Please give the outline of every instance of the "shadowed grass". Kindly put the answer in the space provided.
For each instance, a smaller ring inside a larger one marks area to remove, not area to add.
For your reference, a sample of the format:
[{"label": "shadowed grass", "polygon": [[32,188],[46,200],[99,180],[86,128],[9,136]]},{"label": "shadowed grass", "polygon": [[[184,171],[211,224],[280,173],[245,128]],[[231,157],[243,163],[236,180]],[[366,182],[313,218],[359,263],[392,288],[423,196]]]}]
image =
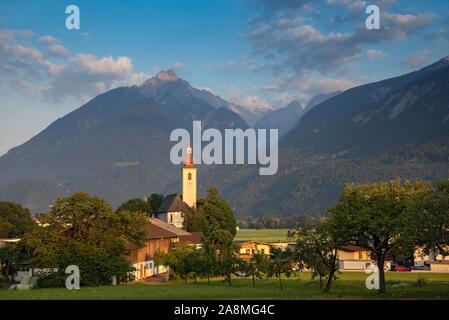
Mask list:
[{"label": "shadowed grass", "polygon": [[[206,280],[202,280],[197,284],[190,283],[186,284],[174,281],[160,285],[151,285],[137,284],[103,287],[89,287],[78,290],[56,289],[36,289],[28,291],[12,291],[0,289],[0,299],[35,299],[39,300],[78,299],[170,299],[191,300],[214,299],[349,299],[449,299],[449,274],[417,273],[387,273],[387,294],[381,296],[374,291],[370,291],[365,288],[366,273],[340,273],[330,293],[325,294],[320,291],[318,281],[311,281],[309,273],[303,273],[300,278],[283,279],[284,285],[284,290],[280,290],[278,280],[257,280],[256,288],[252,288],[251,280],[234,280],[232,287],[220,280],[214,279],[208,287]],[[418,285],[417,278],[426,278],[426,284],[422,286]]]}]

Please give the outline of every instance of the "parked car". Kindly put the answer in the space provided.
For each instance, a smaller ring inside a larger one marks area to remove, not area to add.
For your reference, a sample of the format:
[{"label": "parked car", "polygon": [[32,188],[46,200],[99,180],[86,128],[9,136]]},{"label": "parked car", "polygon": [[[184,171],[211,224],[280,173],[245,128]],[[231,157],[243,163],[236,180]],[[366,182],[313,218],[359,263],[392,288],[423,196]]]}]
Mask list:
[{"label": "parked car", "polygon": [[430,266],[426,265],[421,265],[423,266],[412,266],[411,269],[414,270],[427,271],[431,270]]},{"label": "parked car", "polygon": [[411,268],[410,267],[400,266],[396,266],[395,269],[396,272],[410,272],[411,270]]}]

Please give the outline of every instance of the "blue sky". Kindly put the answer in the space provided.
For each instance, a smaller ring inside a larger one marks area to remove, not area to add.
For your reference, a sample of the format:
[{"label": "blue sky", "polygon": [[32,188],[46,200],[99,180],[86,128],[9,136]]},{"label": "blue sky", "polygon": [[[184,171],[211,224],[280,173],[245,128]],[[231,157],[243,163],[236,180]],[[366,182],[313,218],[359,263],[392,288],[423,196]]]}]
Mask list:
[{"label": "blue sky", "polygon": [[[416,70],[449,54],[449,1],[391,0],[366,1],[360,0],[283,0],[204,1],[200,0],[166,1],[98,1],[18,1],[0,0],[0,154],[32,137],[56,119],[75,109],[96,95],[117,86],[138,84],[162,69],[172,69],[194,86],[208,89],[224,98],[249,108],[279,108],[295,98],[305,104],[315,94],[340,90]],[[365,8],[370,4],[377,4],[381,10],[381,30],[365,30]],[[81,30],[70,30],[65,29],[65,7],[75,3],[81,11]]]}]

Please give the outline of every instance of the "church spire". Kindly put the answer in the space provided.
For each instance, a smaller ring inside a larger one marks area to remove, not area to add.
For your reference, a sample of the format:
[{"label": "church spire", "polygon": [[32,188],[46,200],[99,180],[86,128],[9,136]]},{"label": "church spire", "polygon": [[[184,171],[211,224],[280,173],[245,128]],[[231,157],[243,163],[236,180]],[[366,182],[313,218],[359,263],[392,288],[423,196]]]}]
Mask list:
[{"label": "church spire", "polygon": [[193,157],[192,148],[190,144],[187,146],[186,153],[186,157],[184,163],[184,167],[195,167],[194,160],[193,162]]},{"label": "church spire", "polygon": [[191,207],[195,207],[197,199],[197,168],[194,162],[192,148],[189,144],[186,150],[186,156],[182,170],[182,199],[185,203]]}]

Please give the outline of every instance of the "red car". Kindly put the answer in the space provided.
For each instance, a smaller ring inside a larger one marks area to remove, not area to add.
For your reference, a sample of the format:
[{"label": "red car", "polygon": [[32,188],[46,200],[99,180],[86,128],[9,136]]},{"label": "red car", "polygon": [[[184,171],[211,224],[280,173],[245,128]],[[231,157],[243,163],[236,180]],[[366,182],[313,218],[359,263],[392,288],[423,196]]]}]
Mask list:
[{"label": "red car", "polygon": [[409,267],[400,266],[396,266],[395,269],[396,272],[410,272],[411,270],[411,268]]}]

